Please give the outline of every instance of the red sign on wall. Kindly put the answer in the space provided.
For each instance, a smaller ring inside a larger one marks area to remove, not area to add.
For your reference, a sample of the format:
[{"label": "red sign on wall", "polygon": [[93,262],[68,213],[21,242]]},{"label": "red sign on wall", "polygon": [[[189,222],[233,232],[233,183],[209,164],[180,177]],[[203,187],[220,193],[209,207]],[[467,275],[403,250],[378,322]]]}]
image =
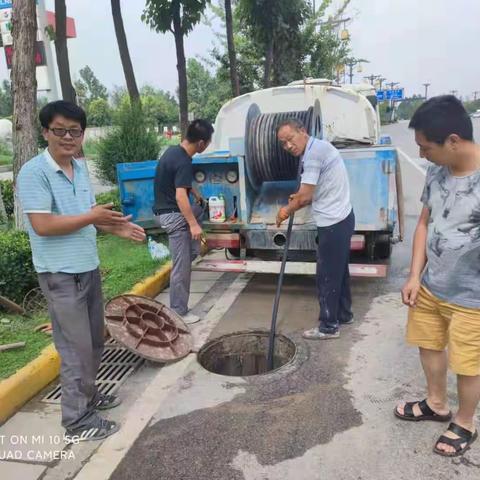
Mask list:
[{"label": "red sign on wall", "polygon": [[[43,66],[47,64],[46,60],[45,47],[43,41],[37,41],[35,44],[35,66]],[[6,58],[7,68],[10,69],[12,68],[13,54],[13,45],[7,45],[4,47]]]}]

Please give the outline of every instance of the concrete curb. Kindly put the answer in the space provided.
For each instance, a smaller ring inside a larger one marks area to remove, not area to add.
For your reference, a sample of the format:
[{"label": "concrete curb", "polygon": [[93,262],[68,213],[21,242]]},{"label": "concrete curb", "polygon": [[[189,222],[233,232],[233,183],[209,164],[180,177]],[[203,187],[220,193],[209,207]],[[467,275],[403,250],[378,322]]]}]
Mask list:
[{"label": "concrete curb", "polygon": [[[41,351],[40,355],[8,378],[0,382],[0,425],[17,411],[29,400],[56,378],[58,377],[60,370],[60,358],[53,344],[51,344]],[[130,293],[154,298],[168,284],[171,270],[171,264],[170,262],[165,265],[153,275],[138,283],[133,287]]]}]

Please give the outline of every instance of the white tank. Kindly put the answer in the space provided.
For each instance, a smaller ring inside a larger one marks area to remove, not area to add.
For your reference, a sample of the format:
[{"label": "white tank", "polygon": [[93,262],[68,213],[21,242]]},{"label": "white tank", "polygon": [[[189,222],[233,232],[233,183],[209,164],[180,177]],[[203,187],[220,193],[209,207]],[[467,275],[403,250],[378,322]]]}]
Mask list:
[{"label": "white tank", "polygon": [[322,133],[325,140],[332,142],[346,139],[365,144],[374,144],[378,142],[380,126],[378,122],[377,112],[364,94],[359,93],[353,89],[332,85],[331,81],[323,79],[312,79],[310,83],[304,82],[252,92],[233,99],[224,105],[218,113],[215,124],[215,131],[209,151],[229,150],[233,143],[238,145],[245,137],[247,114],[252,104],[256,104],[262,113],[276,113],[308,110],[311,106],[319,110],[322,126]]}]

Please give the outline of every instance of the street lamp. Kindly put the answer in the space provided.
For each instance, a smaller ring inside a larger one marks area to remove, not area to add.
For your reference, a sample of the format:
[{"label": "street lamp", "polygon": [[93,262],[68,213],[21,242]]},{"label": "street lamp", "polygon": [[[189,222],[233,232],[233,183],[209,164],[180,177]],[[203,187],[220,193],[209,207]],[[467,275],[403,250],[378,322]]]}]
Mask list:
[{"label": "street lamp", "polygon": [[350,84],[354,83],[353,82],[353,75],[354,77],[353,69],[355,65],[357,65],[361,66],[362,63],[369,63],[369,61],[365,59],[357,59],[352,57],[345,60],[345,66],[349,67],[349,71],[348,75],[350,78]]},{"label": "street lamp", "polygon": [[423,85],[425,88],[425,100],[429,99],[428,98],[428,87],[432,84],[428,83],[424,83]]}]

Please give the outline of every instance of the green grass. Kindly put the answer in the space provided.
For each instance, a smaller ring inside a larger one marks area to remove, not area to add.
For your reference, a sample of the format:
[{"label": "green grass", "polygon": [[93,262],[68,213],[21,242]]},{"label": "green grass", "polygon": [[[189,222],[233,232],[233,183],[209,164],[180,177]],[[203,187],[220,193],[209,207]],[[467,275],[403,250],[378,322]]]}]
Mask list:
[{"label": "green grass", "polygon": [[[103,291],[105,300],[117,295],[128,292],[134,285],[160,268],[161,262],[152,260],[145,243],[139,244],[110,235],[99,235],[98,240],[98,246],[101,265]],[[16,343],[22,341],[26,341],[26,346],[12,351],[0,352],[0,379],[6,378],[38,356],[41,350],[51,342],[51,337],[42,333],[33,332],[34,327],[50,320],[45,316],[28,319],[17,315],[9,315],[0,313],[0,318],[8,318],[12,322],[8,324],[0,323],[0,344]]]},{"label": "green grass", "polygon": [[0,165],[12,165],[13,161],[13,156],[10,154],[0,154]]},{"label": "green grass", "polygon": [[26,343],[25,347],[7,351],[0,352],[0,379],[6,378],[35,358],[51,341],[51,337],[43,333],[33,332],[36,326],[49,321],[48,316],[39,316],[31,318],[27,318],[17,315],[9,315],[0,313],[0,319],[6,319],[11,320],[9,324],[0,323],[0,344],[7,344],[25,341]]},{"label": "green grass", "polygon": [[160,261],[155,261],[151,259],[146,243],[139,244],[110,235],[101,235],[98,239],[98,245],[103,283],[103,290],[105,299],[127,292],[139,281],[148,276],[153,274],[161,265]]}]

